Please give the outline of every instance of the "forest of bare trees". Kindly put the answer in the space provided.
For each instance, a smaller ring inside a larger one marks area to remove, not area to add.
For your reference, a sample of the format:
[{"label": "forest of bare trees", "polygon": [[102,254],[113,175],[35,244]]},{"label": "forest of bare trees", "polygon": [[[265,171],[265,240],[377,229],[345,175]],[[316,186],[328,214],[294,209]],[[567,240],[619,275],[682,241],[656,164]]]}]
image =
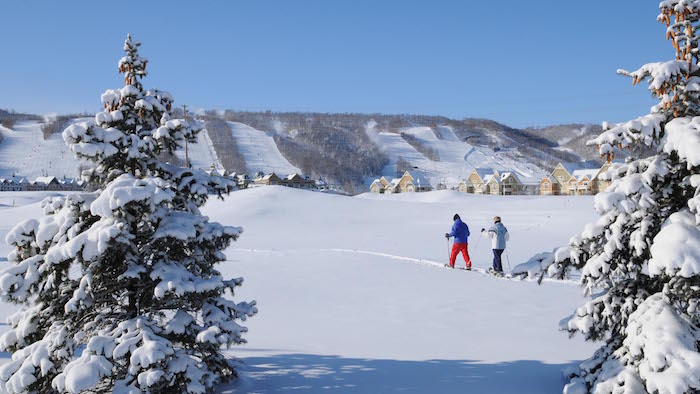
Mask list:
[{"label": "forest of bare trees", "polygon": [[325,127],[317,121],[312,120],[306,125],[298,124],[293,135],[275,134],[275,141],[280,151],[288,161],[301,169],[304,174],[316,178],[321,177],[332,183],[340,185],[347,192],[354,193],[362,190],[365,178],[379,175],[382,169],[388,162],[388,158],[369,138],[363,128],[348,129],[340,127]]},{"label": "forest of bare trees", "polygon": [[47,122],[42,125],[41,129],[44,140],[48,139],[52,135],[58,133],[62,133],[65,128],[69,125],[72,120],[79,118],[92,117],[93,115],[85,113],[77,114],[59,115],[51,119]]},{"label": "forest of bare trees", "polygon": [[429,159],[433,161],[440,161],[439,151],[426,145],[423,141],[412,135],[407,133],[401,133],[401,137],[409,144],[415,149]]}]

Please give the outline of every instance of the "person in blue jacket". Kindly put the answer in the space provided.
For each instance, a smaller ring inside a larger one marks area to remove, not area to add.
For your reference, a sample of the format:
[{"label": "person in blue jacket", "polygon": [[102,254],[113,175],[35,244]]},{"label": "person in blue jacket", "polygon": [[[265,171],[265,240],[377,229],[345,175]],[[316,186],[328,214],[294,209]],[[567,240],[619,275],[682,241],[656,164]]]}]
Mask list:
[{"label": "person in blue jacket", "polygon": [[444,235],[448,239],[454,236],[454,243],[451,252],[449,264],[451,268],[454,268],[457,256],[461,252],[465,261],[467,270],[471,270],[471,263],[468,251],[468,237],[470,234],[468,226],[463,222],[458,214],[455,214],[453,218],[454,222],[450,232]]}]

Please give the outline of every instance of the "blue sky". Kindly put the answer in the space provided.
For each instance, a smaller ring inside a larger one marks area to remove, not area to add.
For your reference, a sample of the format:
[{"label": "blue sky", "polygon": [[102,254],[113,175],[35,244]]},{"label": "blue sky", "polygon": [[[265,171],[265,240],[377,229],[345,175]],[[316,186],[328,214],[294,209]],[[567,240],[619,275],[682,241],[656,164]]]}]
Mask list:
[{"label": "blue sky", "polygon": [[438,114],[456,118],[484,116],[516,127],[574,122],[624,121],[648,112],[654,103],[644,85],[633,87],[629,79],[616,75],[617,68],[635,69],[645,62],[667,60],[674,54],[665,37],[665,27],[656,21],[658,2],[633,0],[545,1],[288,1],[191,1],[45,2],[5,0],[0,28],[4,48],[0,69],[0,107],[33,113],[95,111],[101,108],[99,94],[124,82],[115,67],[127,32],[142,42],[141,53],[150,60],[145,86],[171,91],[178,103],[203,108],[290,111],[410,113]]}]

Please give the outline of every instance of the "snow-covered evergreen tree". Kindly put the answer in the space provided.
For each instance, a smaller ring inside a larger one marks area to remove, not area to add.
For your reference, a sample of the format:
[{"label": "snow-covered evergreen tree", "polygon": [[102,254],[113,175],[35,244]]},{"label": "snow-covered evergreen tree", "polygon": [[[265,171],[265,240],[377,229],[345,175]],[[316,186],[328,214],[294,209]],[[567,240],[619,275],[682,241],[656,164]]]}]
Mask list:
[{"label": "snow-covered evergreen tree", "polygon": [[647,64],[632,73],[620,69],[619,74],[630,76],[635,84],[647,80],[650,92],[661,101],[649,114],[623,124],[605,125],[605,132],[588,144],[597,145],[601,154],[611,158],[617,149],[644,151],[644,147],[654,149],[654,154],[612,166],[607,174],[612,180],[611,187],[595,197],[595,207],[601,217],[573,239],[568,247],[558,250],[548,271],[550,275],[562,278],[573,269],[581,269],[584,292],[593,299],[577,309],[572,316],[562,321],[562,328],[573,334],[582,333],[587,339],[603,341],[604,345],[588,360],[570,373],[570,381],[564,389],[564,393],[695,393],[700,391],[700,311],[697,306],[700,292],[700,82],[698,41],[700,24],[700,0],[669,0],[661,2],[659,20],[667,25],[667,34],[676,52],[675,60]]},{"label": "snow-covered evergreen tree", "polygon": [[119,62],[119,72],[125,75],[125,87],[103,93],[104,111],[95,115],[95,122],[73,124],[63,132],[64,139],[78,157],[94,161],[97,165],[83,176],[103,186],[95,193],[75,194],[43,201],[46,217],[19,223],[5,238],[15,248],[9,256],[11,267],[0,273],[0,293],[2,299],[26,306],[8,319],[12,328],[0,338],[0,348],[12,352],[12,360],[0,368],[0,383],[7,392],[181,392],[199,393],[207,391],[236,373],[220,348],[244,342],[241,321],[256,313],[255,302],[235,303],[230,296],[243,279],[224,280],[213,265],[226,259],[222,251],[241,234],[241,229],[210,222],[199,211],[211,191],[227,194],[233,186],[228,180],[202,171],[177,167],[157,160],[161,153],[171,153],[187,139],[192,142],[201,127],[169,116],[173,97],[164,91],[144,89],[140,81],[146,74],[147,60],[138,54],[139,43],[127,37],[124,46],[125,55]]}]

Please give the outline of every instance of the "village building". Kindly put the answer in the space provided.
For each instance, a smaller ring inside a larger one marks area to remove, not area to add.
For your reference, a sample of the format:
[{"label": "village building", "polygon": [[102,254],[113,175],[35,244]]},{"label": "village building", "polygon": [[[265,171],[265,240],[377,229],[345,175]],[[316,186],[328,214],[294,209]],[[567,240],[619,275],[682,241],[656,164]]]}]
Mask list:
[{"label": "village building", "polygon": [[81,189],[83,184],[83,182],[78,180],[74,178],[63,178],[58,180],[61,185],[61,190],[70,191],[77,191]]},{"label": "village building", "polygon": [[281,180],[281,185],[294,188],[309,189],[315,188],[315,181],[308,178],[299,174],[295,173],[289,175],[285,178]]},{"label": "village building", "polygon": [[385,193],[386,189],[390,184],[390,183],[383,175],[381,178],[377,179],[374,180],[370,186],[370,192],[374,193],[381,194]]},{"label": "village building", "polygon": [[486,175],[483,180],[485,185],[484,188],[484,194],[497,195],[501,194],[500,183],[500,179],[499,175],[492,174],[490,175]]},{"label": "village building", "polygon": [[422,192],[429,191],[433,189],[429,182],[421,173],[417,172],[412,173],[405,171],[401,178],[395,178],[389,181],[384,177],[374,180],[370,186],[371,193],[387,194],[413,192]]},{"label": "village building", "polygon": [[[599,171],[598,169],[581,169],[573,171],[572,176],[568,190],[568,195],[591,195],[596,194],[594,179]],[[577,182],[572,182],[574,180]]]},{"label": "village building", "polygon": [[233,178],[239,189],[245,189],[249,187],[249,185],[254,181],[246,174],[237,174]]},{"label": "village building", "polygon": [[469,175],[466,181],[463,181],[458,188],[462,192],[478,194],[490,194],[490,191],[487,191],[486,182],[485,178],[488,176],[499,175],[498,171],[490,168],[475,168]]},{"label": "village building", "polygon": [[468,190],[473,190],[471,184],[467,181],[469,180],[462,179],[464,180],[461,180],[457,187],[458,192],[467,193],[470,191]]},{"label": "village building", "polygon": [[551,175],[545,175],[540,182],[540,195],[560,195],[560,183]]},{"label": "village building", "polygon": [[611,163],[605,163],[601,168],[594,168],[582,166],[571,163],[559,163],[555,168],[550,175],[544,176],[540,182],[540,194],[545,195],[593,195],[605,190],[611,182],[600,179],[600,175],[606,172]]},{"label": "village building", "polygon": [[74,178],[59,178],[51,176],[39,177],[32,181],[27,180],[27,178],[20,176],[13,176],[12,178],[0,179],[0,191],[75,191],[82,190],[85,182],[77,180]]},{"label": "village building", "polygon": [[33,183],[36,190],[57,191],[62,190],[62,186],[56,177],[49,176],[47,177],[39,177],[35,179]]},{"label": "village building", "polygon": [[540,195],[540,179],[536,177],[529,177],[519,176],[518,178],[520,183],[519,186],[519,190],[518,194],[525,195]]},{"label": "village building", "polygon": [[610,186],[611,182],[610,180],[602,179],[602,175],[606,173],[611,166],[612,163],[608,161],[603,165],[595,176],[593,181],[594,183],[595,193],[603,192]]},{"label": "village building", "polygon": [[[305,189],[316,189],[316,182],[308,177],[298,174],[291,174],[283,178],[281,178],[274,173],[263,175],[259,175],[251,183],[245,178],[238,178],[239,187],[244,188],[252,186],[272,186],[276,185],[294,188]],[[241,182],[244,187],[241,187]]]},{"label": "village building", "polygon": [[519,179],[515,173],[511,172],[504,172],[500,174],[500,195],[513,195],[520,194],[521,183]]},{"label": "village building", "polygon": [[19,191],[21,190],[21,186],[12,179],[0,179],[0,191]]},{"label": "village building", "polygon": [[270,173],[262,176],[260,176],[254,179],[253,184],[256,186],[263,186],[280,185],[281,181],[282,181],[281,178],[274,173]]}]

